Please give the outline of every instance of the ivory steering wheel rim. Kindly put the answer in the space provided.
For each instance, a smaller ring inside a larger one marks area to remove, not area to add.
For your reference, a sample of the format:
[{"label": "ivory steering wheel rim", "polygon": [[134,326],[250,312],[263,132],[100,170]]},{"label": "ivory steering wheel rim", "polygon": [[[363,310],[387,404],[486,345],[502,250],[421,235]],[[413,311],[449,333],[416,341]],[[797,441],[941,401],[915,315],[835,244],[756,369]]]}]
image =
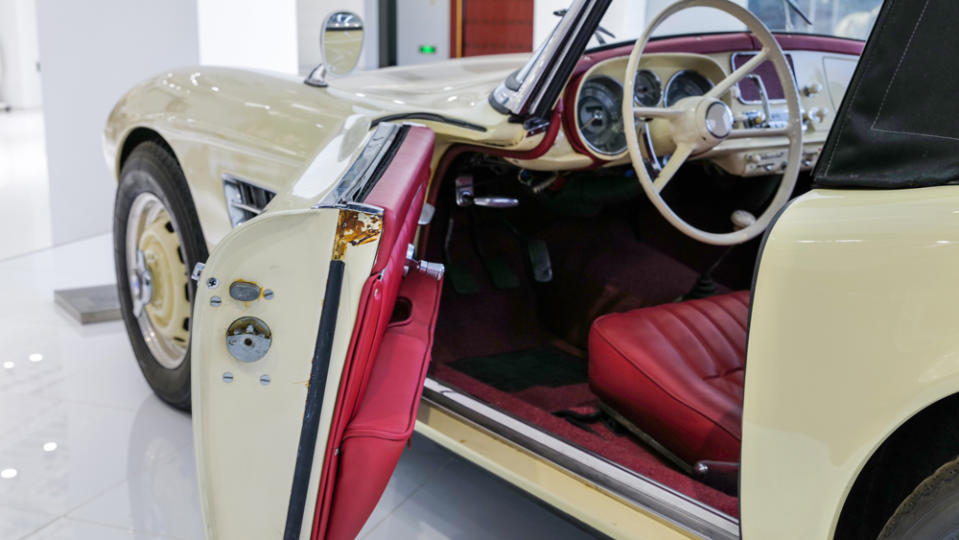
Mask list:
[{"label": "ivory steering wheel rim", "polygon": [[[669,6],[653,19],[642,36],[636,43],[628,61],[624,81],[623,116],[628,152],[640,184],[651,202],[668,222],[688,236],[707,244],[726,246],[744,243],[762,234],[789,199],[798,178],[802,148],[802,125],[797,87],[786,58],[779,44],[762,22],[746,9],[727,0],[686,0]],[[774,197],[755,222],[740,230],[726,233],[709,232],[691,225],[676,214],[661,195],[662,190],[688,159],[713,148],[727,139],[747,137],[786,137],[789,141],[785,169]],[[679,12],[694,7],[707,7],[717,9],[737,18],[762,44],[761,50],[745,64],[728,75],[703,96],[685,99],[671,107],[636,107],[633,99],[636,75],[643,52],[651,36],[664,20]],[[737,83],[766,61],[772,62],[781,83],[788,111],[787,127],[733,129],[730,109],[722,99]],[[634,122],[638,119],[649,120],[661,117],[670,121],[673,140],[676,144],[676,150],[654,180],[650,176],[640,147],[639,134]]]}]

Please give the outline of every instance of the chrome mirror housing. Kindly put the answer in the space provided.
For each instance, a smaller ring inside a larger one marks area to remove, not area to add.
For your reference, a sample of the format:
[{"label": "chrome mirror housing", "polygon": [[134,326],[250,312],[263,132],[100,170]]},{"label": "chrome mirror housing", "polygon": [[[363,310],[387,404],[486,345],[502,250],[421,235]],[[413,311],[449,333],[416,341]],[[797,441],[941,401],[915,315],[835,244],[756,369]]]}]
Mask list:
[{"label": "chrome mirror housing", "polygon": [[358,63],[362,52],[364,41],[364,25],[361,17],[353,12],[343,11],[337,11],[329,14],[324,20],[320,39],[321,63],[313,69],[304,82],[309,85],[323,87],[328,86],[327,77],[345,75],[353,71]]}]

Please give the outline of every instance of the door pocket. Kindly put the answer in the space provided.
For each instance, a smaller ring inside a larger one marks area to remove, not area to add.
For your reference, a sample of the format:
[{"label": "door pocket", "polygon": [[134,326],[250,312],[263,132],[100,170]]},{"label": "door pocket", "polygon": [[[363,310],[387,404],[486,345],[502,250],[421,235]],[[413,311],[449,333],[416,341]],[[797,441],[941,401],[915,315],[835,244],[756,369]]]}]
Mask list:
[{"label": "door pocket", "polygon": [[429,361],[433,335],[442,282],[417,271],[411,271],[400,286],[398,306],[405,298],[409,314],[387,327],[373,364],[369,381],[354,416],[346,427],[339,450],[339,459],[327,538],[353,538],[359,532],[384,490],[406,444],[412,434]]}]

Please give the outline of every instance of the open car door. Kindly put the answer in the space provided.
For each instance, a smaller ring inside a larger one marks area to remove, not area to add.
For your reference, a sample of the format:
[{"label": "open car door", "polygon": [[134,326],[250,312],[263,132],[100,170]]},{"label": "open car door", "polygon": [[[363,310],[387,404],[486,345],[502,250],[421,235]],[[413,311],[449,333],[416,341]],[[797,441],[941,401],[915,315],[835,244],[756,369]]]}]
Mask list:
[{"label": "open car door", "polygon": [[408,253],[422,209],[434,143],[433,132],[424,127],[381,124],[372,134],[365,149],[326,199],[311,209],[267,213],[233,231],[215,249],[201,275],[194,313],[192,356],[194,428],[198,475],[207,538],[217,539],[250,538],[353,538],[359,532],[381,495],[412,432],[427,369],[442,280],[442,267],[410,262]]}]

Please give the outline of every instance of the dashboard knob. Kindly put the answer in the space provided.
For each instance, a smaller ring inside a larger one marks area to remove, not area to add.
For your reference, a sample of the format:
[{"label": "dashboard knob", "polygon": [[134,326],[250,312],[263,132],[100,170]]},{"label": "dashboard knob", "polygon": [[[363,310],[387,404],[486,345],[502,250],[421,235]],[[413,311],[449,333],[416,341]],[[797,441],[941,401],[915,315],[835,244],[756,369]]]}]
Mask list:
[{"label": "dashboard knob", "polygon": [[823,87],[820,83],[816,82],[806,86],[801,90],[804,96],[808,97],[817,94],[823,91]]},{"label": "dashboard knob", "polygon": [[758,154],[752,154],[747,157],[748,161],[752,163],[757,164],[761,163],[762,159],[760,155]]},{"label": "dashboard knob", "polygon": [[804,121],[809,122],[822,123],[828,115],[828,110],[815,107],[812,108],[804,114]]}]

